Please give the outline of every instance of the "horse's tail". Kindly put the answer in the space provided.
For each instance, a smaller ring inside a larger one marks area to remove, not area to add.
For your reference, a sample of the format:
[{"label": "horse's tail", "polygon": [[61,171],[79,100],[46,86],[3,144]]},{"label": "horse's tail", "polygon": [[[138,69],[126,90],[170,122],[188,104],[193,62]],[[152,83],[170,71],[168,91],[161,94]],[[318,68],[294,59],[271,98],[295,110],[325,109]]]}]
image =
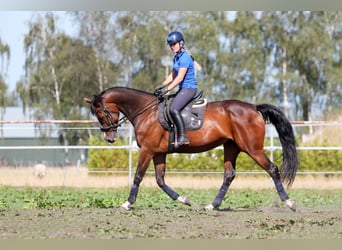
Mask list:
[{"label": "horse's tail", "polygon": [[257,110],[262,114],[264,120],[267,121],[267,120],[274,125],[278,133],[280,141],[282,146],[283,152],[283,159],[280,171],[280,176],[283,182],[287,183],[289,187],[294,181],[298,166],[298,158],[296,148],[296,143],[294,133],[291,124],[282,111],[278,108],[272,105],[268,104],[261,104],[256,106]]}]

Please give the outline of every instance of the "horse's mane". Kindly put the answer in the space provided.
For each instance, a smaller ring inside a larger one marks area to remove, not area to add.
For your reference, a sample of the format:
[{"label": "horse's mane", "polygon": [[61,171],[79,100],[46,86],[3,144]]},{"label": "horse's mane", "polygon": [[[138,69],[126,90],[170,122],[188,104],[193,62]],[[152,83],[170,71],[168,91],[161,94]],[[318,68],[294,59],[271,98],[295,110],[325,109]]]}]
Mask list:
[{"label": "horse's mane", "polygon": [[136,92],[142,93],[143,94],[152,95],[154,94],[141,90],[127,87],[117,86],[113,86],[115,87],[111,87],[104,90],[98,95],[101,96],[107,92],[118,90],[126,90]]},{"label": "horse's mane", "polygon": [[97,96],[101,101],[101,105],[103,105],[102,101],[102,97],[103,95],[112,91],[117,91],[115,90],[121,91],[119,90],[129,91],[142,94],[149,96],[154,96],[153,94],[145,91],[131,88],[126,87],[114,86],[116,87],[111,87],[103,90],[103,91],[98,94],[94,95],[94,98],[93,98],[90,106],[91,112],[94,116],[95,112],[95,107],[94,103]]}]

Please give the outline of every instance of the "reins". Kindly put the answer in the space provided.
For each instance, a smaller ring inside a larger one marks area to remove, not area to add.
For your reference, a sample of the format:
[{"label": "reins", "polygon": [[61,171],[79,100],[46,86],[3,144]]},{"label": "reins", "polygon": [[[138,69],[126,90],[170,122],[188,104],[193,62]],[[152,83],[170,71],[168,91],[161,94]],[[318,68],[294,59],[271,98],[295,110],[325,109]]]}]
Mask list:
[{"label": "reins", "polygon": [[133,122],[137,116],[143,113],[150,108],[158,104],[153,102],[157,101],[155,100],[157,99],[153,99],[152,101],[147,104],[146,105],[144,108],[135,112],[128,117],[124,117],[121,119],[125,118],[132,121]]}]

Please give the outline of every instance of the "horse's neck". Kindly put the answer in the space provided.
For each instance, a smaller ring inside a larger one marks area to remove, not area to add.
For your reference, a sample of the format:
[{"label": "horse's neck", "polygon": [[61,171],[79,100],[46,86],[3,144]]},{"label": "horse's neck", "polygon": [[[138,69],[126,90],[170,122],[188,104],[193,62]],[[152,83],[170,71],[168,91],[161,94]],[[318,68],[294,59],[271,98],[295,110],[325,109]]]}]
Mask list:
[{"label": "horse's neck", "polygon": [[142,96],[137,93],[133,92],[134,93],[115,93],[117,94],[111,96],[111,101],[117,105],[119,109],[126,117],[132,121],[133,120],[134,120],[139,113],[144,110],[146,106],[150,103],[149,98]]}]

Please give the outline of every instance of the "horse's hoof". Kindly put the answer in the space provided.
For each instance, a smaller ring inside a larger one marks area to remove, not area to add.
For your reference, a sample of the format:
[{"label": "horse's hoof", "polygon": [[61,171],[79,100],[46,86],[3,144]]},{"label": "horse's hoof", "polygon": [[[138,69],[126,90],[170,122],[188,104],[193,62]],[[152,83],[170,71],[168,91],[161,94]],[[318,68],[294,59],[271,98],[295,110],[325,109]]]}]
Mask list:
[{"label": "horse's hoof", "polygon": [[189,197],[185,197],[185,199],[184,204],[190,206],[191,206],[191,202]]},{"label": "horse's hoof", "polygon": [[185,196],[186,197],[180,196],[177,198],[177,200],[186,205],[191,206],[191,202],[189,197]]},{"label": "horse's hoof", "polygon": [[293,211],[296,212],[296,204],[291,200],[289,199],[285,201],[286,205]]}]

